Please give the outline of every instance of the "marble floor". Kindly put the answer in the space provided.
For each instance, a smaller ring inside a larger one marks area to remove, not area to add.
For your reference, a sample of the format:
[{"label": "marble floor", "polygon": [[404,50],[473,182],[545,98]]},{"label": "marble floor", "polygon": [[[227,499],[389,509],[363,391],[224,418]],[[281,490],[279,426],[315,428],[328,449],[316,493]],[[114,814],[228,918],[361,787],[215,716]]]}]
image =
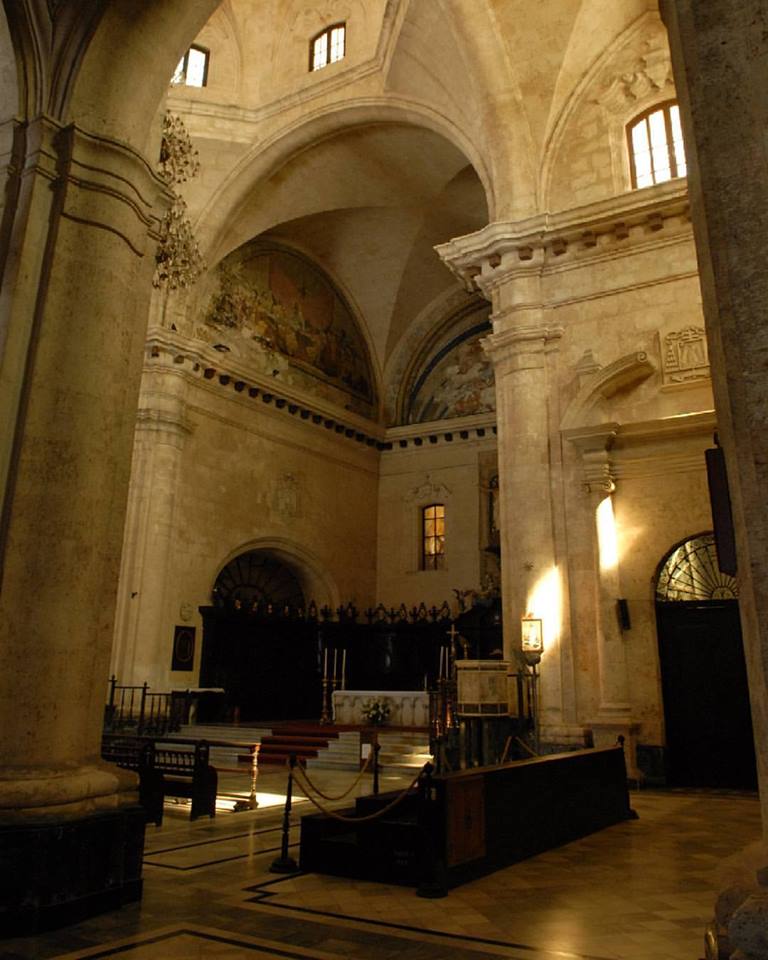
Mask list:
[{"label": "marble floor", "polygon": [[[142,902],[62,930],[33,937],[0,941],[1,960],[73,960],[120,957],[131,960],[217,960],[284,958],[379,960],[481,960],[495,956],[534,960],[611,960],[697,960],[703,953],[702,937],[722,875],[723,860],[760,837],[759,805],[755,795],[644,790],[631,794],[639,819],[624,823],[452,890],[445,900],[419,899],[412,889],[310,874],[277,875],[268,871],[280,847],[282,808],[266,804],[284,792],[285,774],[279,771],[259,777],[260,810],[233,813],[231,801],[222,802],[216,820],[187,821],[188,807],[167,805],[164,826],[148,828]],[[341,793],[353,778],[349,773],[315,772],[312,777],[326,794]],[[293,813],[292,843],[297,842],[299,816],[313,808],[306,799],[298,798]],[[384,778],[383,790],[406,784],[409,777]]]}]

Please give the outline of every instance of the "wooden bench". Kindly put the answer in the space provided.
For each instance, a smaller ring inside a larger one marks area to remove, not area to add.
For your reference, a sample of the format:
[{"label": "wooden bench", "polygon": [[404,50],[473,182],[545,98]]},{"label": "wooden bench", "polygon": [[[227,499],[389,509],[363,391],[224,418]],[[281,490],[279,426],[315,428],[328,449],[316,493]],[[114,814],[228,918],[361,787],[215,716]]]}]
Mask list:
[{"label": "wooden bench", "polygon": [[148,821],[161,826],[163,815],[163,801],[166,796],[191,799],[190,819],[194,820],[201,816],[216,816],[217,770],[209,764],[209,744],[205,741],[189,741],[176,745],[166,745],[169,741],[161,739],[104,736],[102,743],[102,758],[126,769],[135,770],[139,775],[139,796]]}]

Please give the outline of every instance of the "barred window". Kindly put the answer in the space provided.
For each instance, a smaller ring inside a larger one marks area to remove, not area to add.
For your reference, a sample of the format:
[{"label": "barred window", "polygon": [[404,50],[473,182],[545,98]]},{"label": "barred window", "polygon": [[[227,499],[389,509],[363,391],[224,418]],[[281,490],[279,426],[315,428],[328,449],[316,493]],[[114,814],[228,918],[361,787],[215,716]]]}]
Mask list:
[{"label": "barred window", "polygon": [[346,23],[337,23],[325,29],[313,38],[310,44],[310,54],[309,67],[310,71],[315,71],[340,60],[344,57],[346,44]]},{"label": "barred window", "polygon": [[435,570],[444,568],[445,552],[445,506],[441,504],[433,504],[422,508],[422,570]]},{"label": "barred window", "polygon": [[667,101],[648,110],[631,121],[627,128],[632,184],[633,188],[641,188],[686,175],[687,170],[679,107],[676,101]]}]

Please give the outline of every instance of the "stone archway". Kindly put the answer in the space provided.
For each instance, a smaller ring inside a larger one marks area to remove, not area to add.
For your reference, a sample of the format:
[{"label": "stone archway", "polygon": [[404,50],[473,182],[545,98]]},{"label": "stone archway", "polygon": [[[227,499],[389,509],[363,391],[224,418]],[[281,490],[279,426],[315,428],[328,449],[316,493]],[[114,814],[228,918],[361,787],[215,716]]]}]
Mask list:
[{"label": "stone archway", "polygon": [[320,710],[320,637],[316,604],[304,593],[303,584],[308,579],[295,563],[279,552],[262,548],[248,550],[230,559],[220,570],[213,585],[211,605],[200,608],[203,619],[203,639],[200,676],[201,686],[225,689],[225,716],[244,722],[318,719]]}]

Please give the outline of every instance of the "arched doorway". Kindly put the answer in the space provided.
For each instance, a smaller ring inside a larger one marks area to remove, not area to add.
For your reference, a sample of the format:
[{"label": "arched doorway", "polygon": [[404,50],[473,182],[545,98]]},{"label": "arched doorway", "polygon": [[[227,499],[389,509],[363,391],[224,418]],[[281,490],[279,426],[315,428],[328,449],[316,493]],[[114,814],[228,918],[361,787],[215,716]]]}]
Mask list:
[{"label": "arched doorway", "polygon": [[307,609],[300,570],[268,549],[246,551],[228,562],[218,574],[212,592],[212,605],[200,608],[203,618],[203,642],[201,666],[201,686],[220,687],[226,691],[227,714],[243,721],[268,721],[317,718],[320,711],[320,669],[317,622]]},{"label": "arched doorway", "polygon": [[660,565],[656,586],[656,612],[665,721],[667,781],[672,786],[756,789],[755,757],[746,672],[739,618],[737,581],[719,570],[713,535],[705,532],[676,546]]}]

